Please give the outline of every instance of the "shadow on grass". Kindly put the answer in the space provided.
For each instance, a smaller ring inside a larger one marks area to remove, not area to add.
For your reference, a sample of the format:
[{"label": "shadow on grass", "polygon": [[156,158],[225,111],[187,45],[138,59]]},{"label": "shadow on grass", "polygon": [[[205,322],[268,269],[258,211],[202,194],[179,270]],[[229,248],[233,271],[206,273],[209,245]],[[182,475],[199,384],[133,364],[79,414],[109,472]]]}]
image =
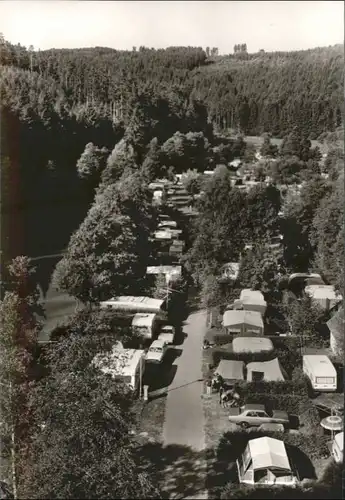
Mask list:
[{"label": "shadow on grass", "polygon": [[316,479],[316,474],[315,469],[311,461],[302,450],[294,446],[289,445],[285,444],[287,453],[291,461],[294,465],[298,472],[300,480],[309,479]]},{"label": "shadow on grass", "polygon": [[139,463],[139,468],[141,472],[146,472],[160,487],[162,494],[162,498],[184,498],[187,496],[197,495],[205,490],[205,472],[204,463],[205,453],[196,451],[187,446],[173,445],[165,447],[160,444],[153,444],[149,443],[138,447],[136,455]]},{"label": "shadow on grass", "polygon": [[174,445],[164,446],[158,443],[148,443],[137,447],[136,455],[139,465],[140,472],[146,472],[159,487],[162,493],[162,498],[184,498],[192,496],[196,498],[204,491],[208,490],[210,498],[220,498],[220,492],[229,481],[234,483],[238,482],[236,463],[237,455],[231,458],[220,452],[211,450],[196,451],[188,446]]},{"label": "shadow on grass", "polygon": [[298,430],[300,426],[299,416],[294,414],[290,414],[289,417],[289,428],[293,430]]}]

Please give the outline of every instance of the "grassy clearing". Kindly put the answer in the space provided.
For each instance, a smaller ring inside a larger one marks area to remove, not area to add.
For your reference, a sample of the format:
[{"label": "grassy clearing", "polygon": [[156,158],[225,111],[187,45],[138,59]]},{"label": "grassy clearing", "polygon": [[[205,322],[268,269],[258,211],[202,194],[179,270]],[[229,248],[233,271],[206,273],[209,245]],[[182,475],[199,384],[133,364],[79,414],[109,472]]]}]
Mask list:
[{"label": "grassy clearing", "polygon": [[[263,138],[259,136],[246,136],[244,140],[250,144],[253,144],[255,147],[260,148],[263,142]],[[312,147],[314,147],[318,146],[320,149],[322,153],[327,152],[327,146],[317,141],[313,140],[311,142]],[[278,138],[271,138],[271,143],[274,145],[280,146],[282,142],[282,139]]]},{"label": "grassy clearing", "polygon": [[153,440],[156,442],[161,443],[163,439],[163,430],[165,418],[166,400],[166,395],[161,397],[144,403],[141,410],[137,430],[138,433],[147,433],[147,439]]}]

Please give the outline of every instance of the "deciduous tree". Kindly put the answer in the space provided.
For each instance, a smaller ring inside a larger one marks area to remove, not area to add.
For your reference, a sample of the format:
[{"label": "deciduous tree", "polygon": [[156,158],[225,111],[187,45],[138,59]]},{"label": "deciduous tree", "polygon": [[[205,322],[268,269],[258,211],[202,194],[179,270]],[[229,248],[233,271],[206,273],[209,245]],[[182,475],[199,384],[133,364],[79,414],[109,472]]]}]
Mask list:
[{"label": "deciduous tree", "polygon": [[69,499],[90,498],[158,498],[159,494],[145,474],[138,473],[134,445],[129,434],[130,428],[134,423],[134,416],[132,410],[132,397],[121,381],[116,381],[108,374],[104,374],[92,364],[93,357],[100,352],[106,352],[110,347],[109,339],[102,340],[99,336],[93,334],[85,336],[71,336],[54,346],[54,351],[47,352],[51,374],[38,383],[32,392],[30,398],[36,424],[36,428],[31,435],[31,448],[27,467],[21,479],[25,498],[65,498]]}]

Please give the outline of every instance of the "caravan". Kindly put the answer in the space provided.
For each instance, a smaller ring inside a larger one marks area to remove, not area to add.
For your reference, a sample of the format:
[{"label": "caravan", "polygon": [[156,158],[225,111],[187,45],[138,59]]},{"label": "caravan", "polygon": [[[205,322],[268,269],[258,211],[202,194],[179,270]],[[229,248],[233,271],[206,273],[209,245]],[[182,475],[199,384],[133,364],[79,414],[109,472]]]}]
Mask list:
[{"label": "caravan", "polygon": [[118,380],[124,382],[127,386],[134,391],[137,390],[142,380],[145,369],[145,351],[137,349],[125,349],[119,345],[114,345],[112,351],[107,353],[99,353],[93,360],[93,364],[104,373],[108,373],[112,376],[114,380]]},{"label": "caravan", "polygon": [[316,391],[328,392],[332,392],[336,391],[337,387],[337,373],[335,368],[329,358],[325,355],[303,355],[303,372],[306,374],[310,381],[313,389]]}]

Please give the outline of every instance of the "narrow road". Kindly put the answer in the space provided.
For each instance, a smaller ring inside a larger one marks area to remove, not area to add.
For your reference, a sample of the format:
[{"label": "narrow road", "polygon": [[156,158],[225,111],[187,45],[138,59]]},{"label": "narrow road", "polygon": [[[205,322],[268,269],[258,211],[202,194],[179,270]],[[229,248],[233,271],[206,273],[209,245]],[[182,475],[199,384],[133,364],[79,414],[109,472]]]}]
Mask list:
[{"label": "narrow road", "polygon": [[[205,331],[206,314],[201,311],[188,316],[183,332],[188,334],[184,342],[182,354],[175,362],[177,370],[174,380],[168,390],[163,438],[164,447],[186,447],[186,453],[179,459],[166,472],[166,489],[176,497],[177,490],[180,498],[195,498],[202,499],[208,497],[205,490],[206,464],[203,453],[205,446],[204,417],[202,399],[203,390],[202,371],[202,347]],[[187,495],[192,492],[191,496]]]},{"label": "narrow road", "polygon": [[46,317],[43,328],[40,334],[40,340],[42,341],[49,340],[50,333],[57,325],[65,322],[68,318],[71,315],[75,312],[76,302],[74,298],[64,293],[58,292],[50,286],[43,301],[43,306],[45,310]]},{"label": "narrow road", "polygon": [[57,263],[63,257],[63,252],[56,254],[38,256],[31,258],[37,270],[37,277],[39,285],[40,295],[40,299],[45,311],[46,318],[42,318],[43,324],[43,328],[40,334],[39,341],[45,341],[49,340],[51,330],[59,324],[65,322],[68,317],[74,313],[76,305],[75,299],[66,294],[55,290],[51,283],[51,279],[53,271]]}]

